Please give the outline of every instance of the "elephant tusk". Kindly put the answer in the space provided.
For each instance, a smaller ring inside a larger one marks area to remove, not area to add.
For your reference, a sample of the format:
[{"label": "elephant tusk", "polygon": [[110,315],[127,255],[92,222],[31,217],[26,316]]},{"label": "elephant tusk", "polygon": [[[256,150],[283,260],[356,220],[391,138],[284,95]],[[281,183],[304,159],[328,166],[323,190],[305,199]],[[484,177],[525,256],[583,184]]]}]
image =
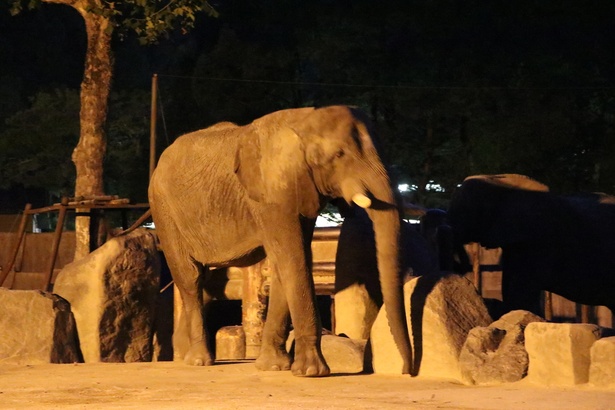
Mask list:
[{"label": "elephant tusk", "polygon": [[360,194],[356,194],[352,197],[352,201],[356,204],[362,208],[369,208],[371,205],[371,201],[366,195],[362,194],[358,193]]}]

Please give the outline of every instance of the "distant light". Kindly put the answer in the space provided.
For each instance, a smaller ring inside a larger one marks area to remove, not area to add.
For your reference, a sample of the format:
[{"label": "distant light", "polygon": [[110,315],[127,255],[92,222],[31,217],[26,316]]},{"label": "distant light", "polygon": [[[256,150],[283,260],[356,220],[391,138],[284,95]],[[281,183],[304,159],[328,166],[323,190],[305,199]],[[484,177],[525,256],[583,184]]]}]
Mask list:
[{"label": "distant light", "polygon": [[416,191],[418,188],[418,186],[413,184],[414,185],[406,184],[408,183],[398,184],[398,191],[402,193],[405,192]]},{"label": "distant light", "polygon": [[445,189],[439,184],[432,180],[428,182],[428,183],[426,186],[426,190],[429,191],[441,192],[445,192]]},{"label": "distant light", "polygon": [[[439,184],[432,180],[431,180],[426,184],[425,188],[427,191],[438,192],[445,192],[445,189]],[[414,184],[411,185],[406,183],[403,183],[398,185],[398,189],[401,193],[414,191],[418,191],[418,186]]]}]

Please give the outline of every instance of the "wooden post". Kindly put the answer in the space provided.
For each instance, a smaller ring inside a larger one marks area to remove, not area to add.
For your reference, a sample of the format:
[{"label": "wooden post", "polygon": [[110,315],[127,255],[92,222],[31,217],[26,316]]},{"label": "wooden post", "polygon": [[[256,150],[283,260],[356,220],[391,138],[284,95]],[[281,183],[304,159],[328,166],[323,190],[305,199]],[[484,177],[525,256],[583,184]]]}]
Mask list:
[{"label": "wooden post", "polygon": [[265,320],[266,300],[266,296],[263,289],[264,275],[271,268],[267,259],[266,259],[256,264],[242,269],[244,274],[243,285],[242,320],[246,342],[246,359],[254,359],[259,356],[262,339],[262,334]]},{"label": "wooden post", "polygon": [[67,209],[68,201],[68,197],[63,197],[59,209],[59,214],[57,223],[52,244],[51,254],[49,262],[43,283],[43,291],[51,291],[51,283],[54,269],[58,254],[61,237],[63,230],[64,221]]},{"label": "wooden post", "polygon": [[17,234],[16,240],[11,254],[11,258],[7,266],[6,270],[0,272],[0,286],[2,286],[10,272],[13,268],[19,252],[19,249],[23,240],[25,233],[27,221],[29,214],[29,212],[32,206],[28,203],[25,207]]},{"label": "wooden post", "polygon": [[591,320],[590,315],[590,310],[591,310],[589,305],[580,304],[580,310],[581,314],[580,321],[582,323],[590,323]]},{"label": "wooden post", "polygon": [[152,78],[151,93],[151,103],[150,126],[150,149],[149,170],[149,174],[150,180],[156,165],[156,131],[157,109],[157,101],[158,79],[157,74],[154,74]]},{"label": "wooden post", "polygon": [[545,319],[550,322],[553,318],[553,310],[552,293],[545,290],[544,295],[544,301]]},{"label": "wooden post", "polygon": [[482,289],[482,277],[480,269],[481,247],[479,243],[472,243],[473,265],[473,281],[476,288],[478,292],[481,297],[483,296]]}]

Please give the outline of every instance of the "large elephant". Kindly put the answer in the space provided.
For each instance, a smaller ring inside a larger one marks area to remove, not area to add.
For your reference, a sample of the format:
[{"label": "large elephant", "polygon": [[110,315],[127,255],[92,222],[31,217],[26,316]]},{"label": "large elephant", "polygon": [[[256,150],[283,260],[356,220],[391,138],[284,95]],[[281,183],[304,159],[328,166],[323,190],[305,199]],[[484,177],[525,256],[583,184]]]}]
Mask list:
[{"label": "large elephant", "polygon": [[[323,206],[332,198],[342,198],[349,203],[353,201],[366,209],[375,226],[380,277],[390,325],[396,343],[404,360],[404,372],[409,373],[412,357],[403,305],[401,282],[398,272],[399,217],[387,173],[378,155],[370,123],[360,111],[346,106],[332,106],[321,108],[303,108],[278,111],[260,118],[245,126],[223,123],[179,137],[162,155],[150,182],[149,201],[161,244],[184,304],[186,348],[179,352],[187,363],[198,365],[214,363],[203,324],[202,309],[212,298],[199,287],[215,267],[250,265],[268,256],[273,270],[268,308],[261,349],[256,365],[260,370],[281,370],[290,368],[295,375],[324,376],[330,372],[320,349],[321,327],[316,307],[311,265],[310,245],[316,218]],[[295,330],[295,354],[293,364],[284,347],[290,319]]]},{"label": "large elephant", "polygon": [[504,310],[523,309],[540,314],[540,291],[545,290],[553,292],[577,302],[590,305],[604,305],[614,311],[615,305],[615,198],[602,194],[557,195],[548,191],[545,185],[523,176],[506,174],[490,176],[479,176],[467,178],[454,194],[448,213],[456,240],[463,243],[476,242],[487,248],[501,247],[502,291]]}]

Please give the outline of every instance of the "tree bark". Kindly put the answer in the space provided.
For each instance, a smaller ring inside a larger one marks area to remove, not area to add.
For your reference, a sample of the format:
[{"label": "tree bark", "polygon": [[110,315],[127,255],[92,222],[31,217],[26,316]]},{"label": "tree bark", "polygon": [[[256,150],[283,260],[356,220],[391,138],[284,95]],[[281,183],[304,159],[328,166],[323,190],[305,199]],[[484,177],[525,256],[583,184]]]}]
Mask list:
[{"label": "tree bark", "polygon": [[[108,18],[91,12],[93,8],[100,7],[100,0],[42,0],[49,3],[65,4],[77,10],[84,19],[87,38],[87,46],[83,81],[81,85],[80,134],[79,142],[73,152],[72,159],[76,169],[75,197],[85,197],[104,195],[103,174],[103,162],[106,149],[106,140],[104,130],[107,112],[113,65],[113,58],[111,48],[112,25]],[[78,216],[76,220],[76,239],[75,260],[87,255],[90,251],[90,216]],[[88,209],[77,209],[78,215],[86,214]]]},{"label": "tree bark", "polygon": [[[92,196],[104,194],[103,177],[103,162],[106,149],[106,142],[104,128],[107,114],[108,100],[112,75],[112,59],[110,22],[107,18],[80,10],[85,21],[87,37],[87,48],[83,81],[81,85],[80,139],[71,157],[76,168],[76,175],[75,196]],[[90,251],[90,217],[76,217],[76,239],[75,260],[87,255]]]}]

